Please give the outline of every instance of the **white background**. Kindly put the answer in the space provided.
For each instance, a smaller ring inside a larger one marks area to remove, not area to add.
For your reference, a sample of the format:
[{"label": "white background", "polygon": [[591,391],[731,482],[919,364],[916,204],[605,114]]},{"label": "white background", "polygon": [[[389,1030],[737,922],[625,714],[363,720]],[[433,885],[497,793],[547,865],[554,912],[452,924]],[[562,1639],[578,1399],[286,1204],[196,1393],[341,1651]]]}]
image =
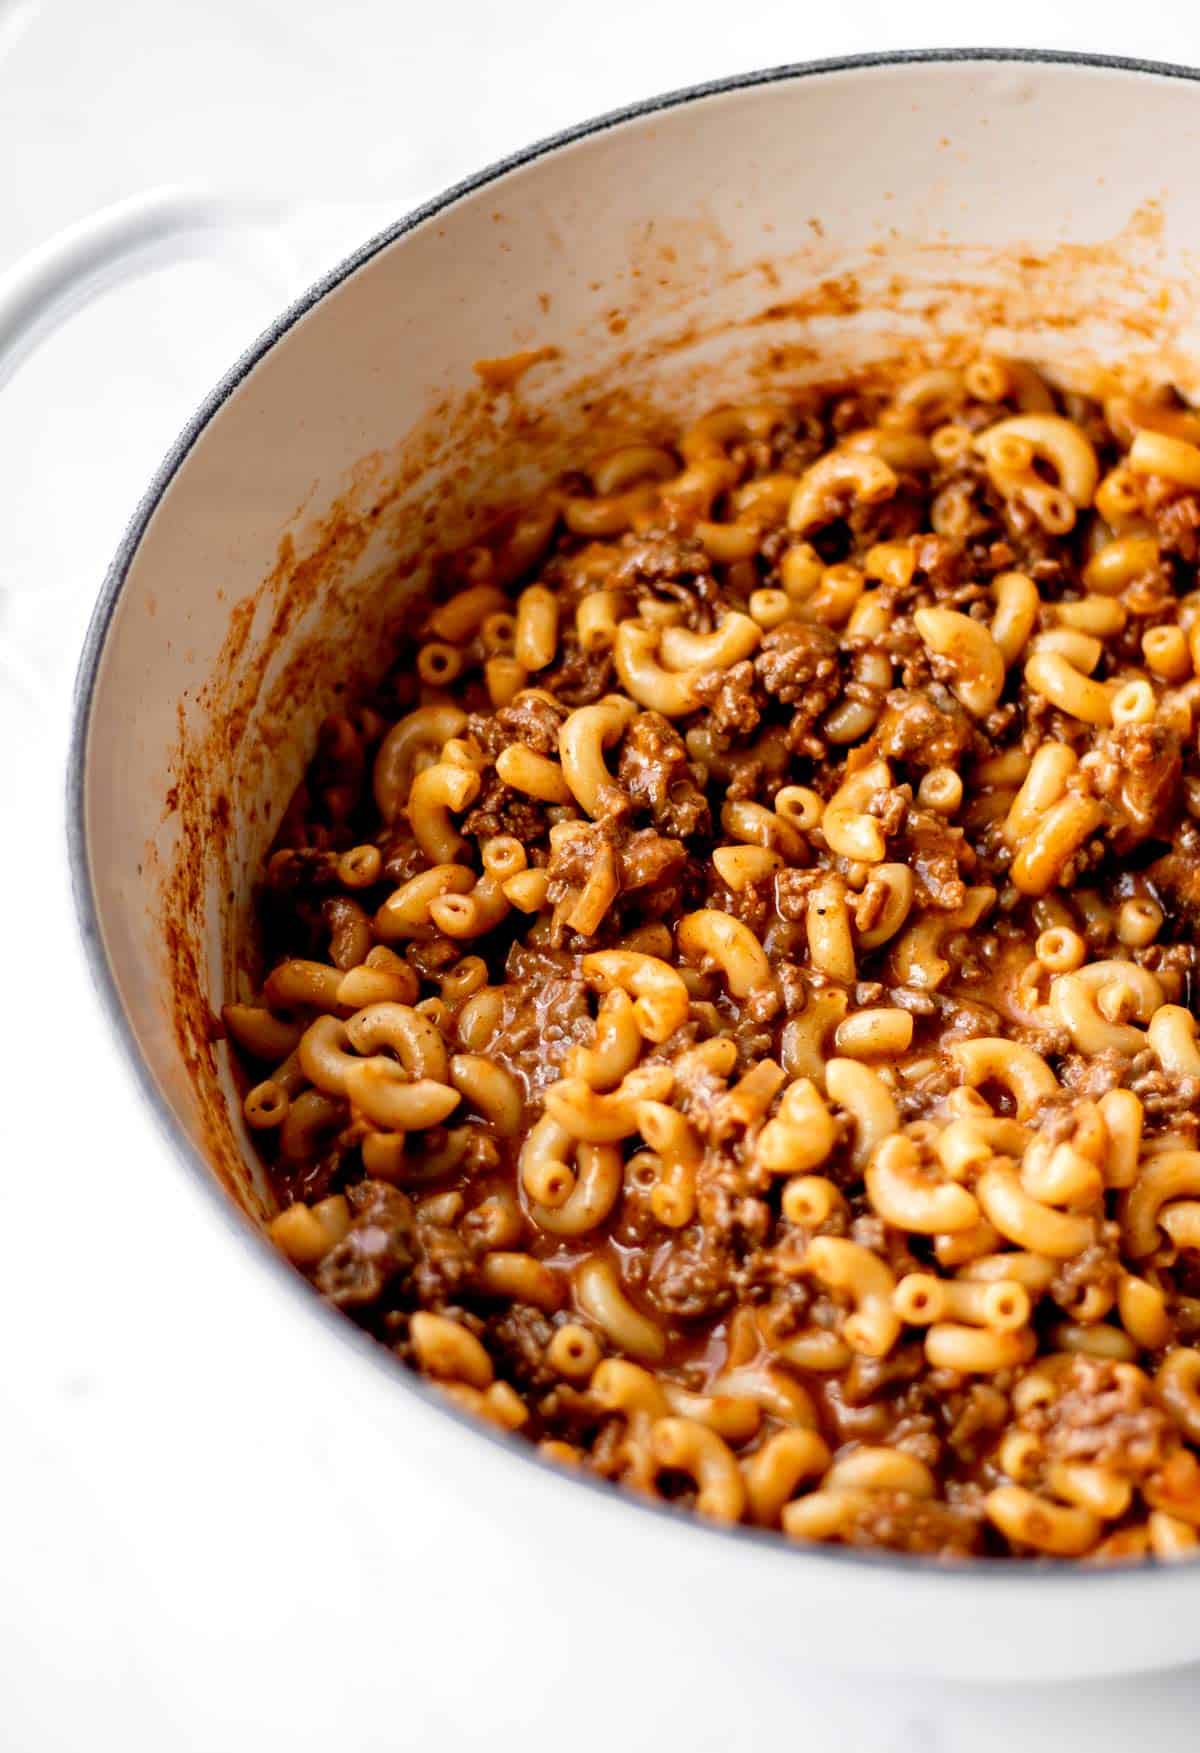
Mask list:
[{"label": "white background", "polygon": [[[963,43],[1079,48],[1200,62],[1200,13],[1193,0],[867,3],[754,0],[514,0],[412,5],[411,0],[0,0],[0,273],[60,229],[110,201],[181,180],[249,198],[271,216],[271,238],[253,252],[225,246],[106,294],[45,343],[0,394],[0,913],[4,922],[0,1124],[0,1748],[41,1751],[111,1744],[133,1749],[395,1748],[433,1741],[446,1753],[486,1742],[527,1748],[756,1747],[793,1736],[817,1753],[1117,1752],[1151,1740],[1162,1753],[1194,1747],[1197,1673],[1049,1688],[945,1687],[808,1671],[747,1684],[739,1650],[715,1653],[656,1697],[654,1662],[615,1663],[597,1700],[594,1659],[580,1651],[580,1712],[567,1724],[538,1715],[537,1652],[543,1625],[534,1537],[525,1574],[481,1579],[475,1611],[490,1657],[468,1640],[415,1638],[430,1576],[382,1569],[371,1537],[387,1450],[311,1389],[308,1332],[164,1151],[111,1046],[82,974],[65,881],[60,796],[73,665],[103,570],[147,478],[200,397],[275,311],[327,265],[424,195],[539,135],[654,91],[776,62],[861,50]],[[433,1480],[422,1512],[454,1539],[454,1518]]]}]

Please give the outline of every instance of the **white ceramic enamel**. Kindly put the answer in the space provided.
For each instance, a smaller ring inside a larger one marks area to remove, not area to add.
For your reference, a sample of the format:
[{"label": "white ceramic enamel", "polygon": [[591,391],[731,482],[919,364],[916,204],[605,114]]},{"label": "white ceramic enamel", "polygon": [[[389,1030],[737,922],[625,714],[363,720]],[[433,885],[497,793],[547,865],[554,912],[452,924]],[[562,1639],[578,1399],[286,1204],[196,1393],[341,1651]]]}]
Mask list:
[{"label": "white ceramic enamel", "polygon": [[[212,1161],[250,1219],[264,1207],[222,1061],[204,1042],[204,1002],[218,1006],[234,978],[231,946],[247,928],[250,879],[339,684],[378,663],[382,610],[407,583],[395,561],[469,529],[481,498],[561,465],[597,418],[623,417],[597,395],[618,380],[678,413],[772,377],[780,386],[896,346],[962,333],[1079,375],[1105,357],[1164,372],[1194,394],[1200,377],[1200,298],[1192,292],[1188,248],[1200,233],[1200,82],[1172,70],[985,55],[919,57],[793,70],[686,95],[589,127],[485,175],[377,240],[290,313],[219,390],[172,455],[140,511],[108,581],[83,663],[72,797],[78,894],[96,965],[145,1086],[193,1167]],[[467,1426],[321,1305],[255,1240],[296,1320],[311,1325],[314,1380],[354,1417],[383,1423],[395,1439],[395,1503],[416,1506],[432,1473],[451,1486],[474,1530],[457,1593],[465,1600],[535,1554],[549,1596],[565,1603],[580,1652],[657,1638],[669,1673],[754,1646],[772,1664],[803,1657],[992,1677],[1133,1669],[1200,1655],[1200,1567],[1099,1573],[1004,1565],[943,1569],[715,1531],[559,1476],[515,1445]],[[488,402],[473,362],[545,345],[558,351],[520,378],[521,423],[505,394]]]}]

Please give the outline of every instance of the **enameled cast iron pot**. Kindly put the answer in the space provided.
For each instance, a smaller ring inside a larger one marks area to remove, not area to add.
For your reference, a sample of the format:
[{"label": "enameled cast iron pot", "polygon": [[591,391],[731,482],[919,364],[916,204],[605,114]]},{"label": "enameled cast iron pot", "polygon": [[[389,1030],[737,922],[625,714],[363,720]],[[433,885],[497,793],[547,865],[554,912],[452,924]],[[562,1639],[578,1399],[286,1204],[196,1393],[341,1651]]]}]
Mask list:
[{"label": "enameled cast iron pot", "polygon": [[[670,96],[582,126],[482,173],[378,236],[283,315],[199,410],[140,505],[101,593],[80,669],[69,796],[71,852],[82,929],[113,1024],[186,1172],[203,1178],[228,1210],[231,1250],[243,1234],[311,1339],[313,1372],[350,1417],[382,1421],[394,1437],[396,1502],[419,1504],[433,1479],[471,1521],[460,1558],[464,1599],[512,1571],[531,1548],[587,1648],[669,1633],[685,1647],[735,1652],[748,1638],[788,1654],[993,1677],[1130,1670],[1200,1655],[1200,1565],[1101,1571],[1002,1563],[951,1568],[884,1555],[790,1547],[780,1538],[714,1529],[557,1472],[515,1441],[479,1430],[322,1305],[253,1229],[267,1207],[224,1057],[208,1040],[207,1018],[231,989],[249,931],[251,879],[340,686],[379,665],[380,629],[399,592],[419,587],[421,550],[469,537],[487,504],[594,449],[648,402],[677,416],[937,338],[1045,360],[1082,381],[1105,359],[1163,375],[1195,397],[1200,369],[1200,297],[1187,254],[1200,234],[1200,82],[1186,70],[1082,58],[980,51],[891,56],[787,68]],[[95,264],[114,241],[101,227],[0,306],[0,343],[36,314],[40,295]]]}]

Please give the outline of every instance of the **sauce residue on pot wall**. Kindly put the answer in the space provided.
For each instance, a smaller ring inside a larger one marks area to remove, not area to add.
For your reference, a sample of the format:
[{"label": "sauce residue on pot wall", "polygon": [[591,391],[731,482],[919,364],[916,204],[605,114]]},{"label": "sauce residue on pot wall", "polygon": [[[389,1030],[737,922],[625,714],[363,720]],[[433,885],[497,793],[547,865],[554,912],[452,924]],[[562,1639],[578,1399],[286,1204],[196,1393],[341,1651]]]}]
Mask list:
[{"label": "sauce residue on pot wall", "polygon": [[475,361],[473,369],[487,389],[500,392],[513,390],[524,375],[535,366],[559,357],[559,349],[553,345],[520,350],[509,355],[493,358],[483,358]]}]

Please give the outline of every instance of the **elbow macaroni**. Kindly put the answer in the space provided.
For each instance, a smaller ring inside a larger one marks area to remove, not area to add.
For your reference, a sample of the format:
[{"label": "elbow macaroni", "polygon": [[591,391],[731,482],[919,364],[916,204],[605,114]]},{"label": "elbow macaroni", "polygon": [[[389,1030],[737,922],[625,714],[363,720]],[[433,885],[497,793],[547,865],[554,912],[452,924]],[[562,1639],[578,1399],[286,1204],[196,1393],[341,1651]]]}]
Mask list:
[{"label": "elbow macaroni", "polygon": [[1200,775],[1200,597],[1186,575],[1200,498],[1200,416],[1167,393],[1066,397],[1029,365],[984,356],[713,410],[682,430],[629,434],[454,554],[433,558],[408,624],[415,636],[377,692],[326,719],[306,781],[280,820],[261,891],[267,967],[244,956],[213,1030],[248,1067],[240,1108],[277,1200],[267,1232],[294,1267],[461,1408],[562,1462],[724,1522],[908,1552],[1167,1562],[1200,1550],[1200,1155],[1193,1115],[1200,1093],[1192,949]]}]

